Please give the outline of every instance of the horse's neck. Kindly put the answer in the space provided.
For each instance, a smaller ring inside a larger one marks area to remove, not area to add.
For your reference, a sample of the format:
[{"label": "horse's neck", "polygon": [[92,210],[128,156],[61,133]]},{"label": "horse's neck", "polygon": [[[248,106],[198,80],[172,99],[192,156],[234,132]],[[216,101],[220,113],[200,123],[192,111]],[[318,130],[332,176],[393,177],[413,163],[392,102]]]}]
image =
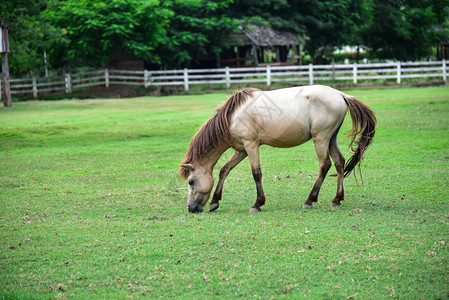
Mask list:
[{"label": "horse's neck", "polygon": [[207,154],[199,163],[201,165],[206,168],[212,172],[216,164],[225,151],[231,147],[225,143],[222,142],[214,149]]}]

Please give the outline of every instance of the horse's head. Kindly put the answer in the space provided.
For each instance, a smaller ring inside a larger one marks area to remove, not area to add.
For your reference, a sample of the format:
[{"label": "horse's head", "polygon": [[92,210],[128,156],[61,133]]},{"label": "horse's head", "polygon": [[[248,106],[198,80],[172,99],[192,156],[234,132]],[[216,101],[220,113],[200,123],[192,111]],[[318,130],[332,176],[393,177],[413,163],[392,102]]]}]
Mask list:
[{"label": "horse's head", "polygon": [[188,208],[189,212],[193,213],[198,212],[202,212],[204,206],[207,202],[214,184],[214,180],[210,170],[198,165],[194,164],[182,164],[181,168],[188,170],[187,181],[189,185],[188,190]]}]

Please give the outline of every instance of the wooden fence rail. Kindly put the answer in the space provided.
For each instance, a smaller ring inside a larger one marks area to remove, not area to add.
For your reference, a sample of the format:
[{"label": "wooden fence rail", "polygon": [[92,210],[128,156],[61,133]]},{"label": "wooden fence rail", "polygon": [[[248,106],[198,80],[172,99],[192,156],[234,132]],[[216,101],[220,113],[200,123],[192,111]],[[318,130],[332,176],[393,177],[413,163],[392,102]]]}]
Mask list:
[{"label": "wooden fence rail", "polygon": [[187,91],[191,85],[202,84],[220,84],[230,88],[230,84],[249,83],[262,83],[268,86],[276,82],[289,82],[301,84],[310,84],[319,83],[330,84],[338,82],[344,82],[356,84],[368,82],[385,81],[392,81],[398,84],[409,81],[425,81],[433,79],[440,79],[446,83],[448,68],[445,60],[440,61],[422,62],[401,62],[365,64],[300,65],[296,66],[273,66],[233,68],[201,69],[190,69],[155,71],[145,70],[139,71],[111,70],[107,69],[103,70],[43,78],[10,79],[11,94],[23,94],[32,93],[36,99],[38,93],[60,91],[70,93],[75,89],[94,86],[129,85],[148,87],[149,86],[172,86],[181,85]]}]

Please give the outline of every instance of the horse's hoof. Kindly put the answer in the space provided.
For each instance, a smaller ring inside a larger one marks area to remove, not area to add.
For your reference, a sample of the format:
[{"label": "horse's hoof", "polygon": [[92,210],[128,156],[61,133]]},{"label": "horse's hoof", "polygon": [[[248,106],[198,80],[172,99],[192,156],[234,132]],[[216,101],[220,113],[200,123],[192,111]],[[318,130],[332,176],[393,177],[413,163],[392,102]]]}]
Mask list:
[{"label": "horse's hoof", "polygon": [[309,209],[313,208],[313,205],[305,204],[304,204],[302,208],[303,209]]},{"label": "horse's hoof", "polygon": [[256,212],[260,212],[262,210],[259,208],[255,208],[253,207],[248,211],[252,213]]},{"label": "horse's hoof", "polygon": [[340,202],[336,203],[337,202],[331,202],[331,206],[336,207],[340,206],[342,204]]},{"label": "horse's hoof", "polygon": [[211,203],[210,206],[210,212],[212,212],[216,210],[219,206],[219,203]]}]

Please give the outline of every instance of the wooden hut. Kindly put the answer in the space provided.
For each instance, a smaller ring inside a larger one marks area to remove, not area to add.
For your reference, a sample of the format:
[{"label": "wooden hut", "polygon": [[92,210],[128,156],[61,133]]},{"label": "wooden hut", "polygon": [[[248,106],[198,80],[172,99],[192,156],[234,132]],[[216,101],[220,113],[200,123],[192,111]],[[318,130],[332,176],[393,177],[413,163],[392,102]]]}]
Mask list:
[{"label": "wooden hut", "polygon": [[243,66],[260,66],[269,64],[274,65],[286,65],[301,64],[300,48],[303,43],[295,33],[261,26],[252,25],[245,28],[239,26],[239,32],[230,35],[226,42],[229,47],[221,53],[217,58],[217,66],[230,66],[234,67]]}]

